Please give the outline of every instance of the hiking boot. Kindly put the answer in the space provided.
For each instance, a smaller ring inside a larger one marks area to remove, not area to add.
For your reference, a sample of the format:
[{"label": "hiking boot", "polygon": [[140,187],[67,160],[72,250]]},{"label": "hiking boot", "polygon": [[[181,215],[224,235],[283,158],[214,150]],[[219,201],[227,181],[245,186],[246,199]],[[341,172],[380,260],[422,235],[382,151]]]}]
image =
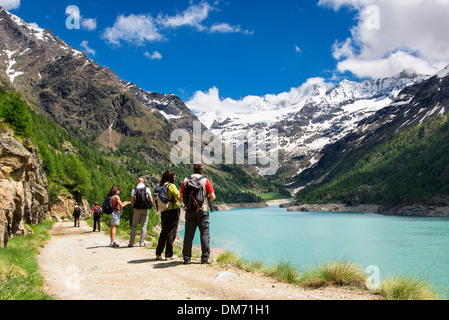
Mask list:
[{"label": "hiking boot", "polygon": [[110,244],[111,249],[112,248],[116,248],[120,247],[120,245],[114,242],[115,243]]},{"label": "hiking boot", "polygon": [[208,259],[202,259],[201,264],[210,264],[210,263]]},{"label": "hiking boot", "polygon": [[184,262],[185,265],[190,265],[191,263],[190,259],[185,259]]},{"label": "hiking boot", "polygon": [[156,255],[156,260],[161,261],[165,261],[166,259],[159,255]]}]

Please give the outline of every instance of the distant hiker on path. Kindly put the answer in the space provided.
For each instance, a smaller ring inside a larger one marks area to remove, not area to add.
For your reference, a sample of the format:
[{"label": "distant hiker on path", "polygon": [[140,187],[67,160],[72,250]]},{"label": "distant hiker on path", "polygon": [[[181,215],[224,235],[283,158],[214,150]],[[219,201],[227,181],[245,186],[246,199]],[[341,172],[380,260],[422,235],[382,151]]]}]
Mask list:
[{"label": "distant hiker on path", "polygon": [[74,219],[74,227],[80,227],[80,223],[81,209],[78,203],[76,203],[74,209],[73,215]]},{"label": "distant hiker on path", "polygon": [[94,218],[93,232],[95,232],[98,225],[98,231],[101,232],[101,219],[102,209],[98,204],[96,201],[94,204],[94,207],[92,208],[93,220]]},{"label": "distant hiker on path", "polygon": [[[161,217],[162,227],[156,252],[156,260],[171,260],[176,258],[173,254],[173,244],[177,234],[180,215],[180,206],[178,201],[183,201],[179,191],[174,183],[175,183],[176,172],[172,170],[167,170],[163,175],[160,183],[160,187],[165,187],[169,202],[169,204],[166,210],[161,212]],[[162,258],[162,254],[165,247],[165,259]]]},{"label": "distant hiker on path", "polygon": [[210,256],[210,231],[209,227],[210,223],[209,216],[209,212],[211,209],[210,202],[216,199],[215,193],[211,183],[208,179],[203,176],[204,168],[203,163],[199,162],[194,164],[194,174],[191,176],[185,179],[181,188],[181,196],[185,205],[186,214],[185,215],[185,233],[183,249],[184,264],[190,264],[192,253],[192,244],[197,226],[200,231],[201,237],[201,247],[202,251],[201,262],[203,264],[208,264]]},{"label": "distant hiker on path", "polygon": [[151,194],[151,190],[145,186],[143,178],[139,178],[137,182],[136,188],[132,190],[131,197],[131,205],[133,205],[133,216],[131,232],[128,247],[134,247],[135,239],[139,220],[141,224],[140,247],[145,246],[145,240],[147,229],[148,219],[149,215],[149,211],[153,206],[153,199]]},{"label": "distant hiker on path", "polygon": [[130,202],[121,202],[119,195],[120,193],[120,186],[113,186],[108,195],[108,197],[111,197],[111,203],[113,208],[113,212],[110,217],[111,223],[111,228],[110,232],[111,242],[110,246],[114,248],[120,247],[119,246],[115,241],[116,230],[120,223],[120,215],[122,208],[123,208],[130,204]]}]

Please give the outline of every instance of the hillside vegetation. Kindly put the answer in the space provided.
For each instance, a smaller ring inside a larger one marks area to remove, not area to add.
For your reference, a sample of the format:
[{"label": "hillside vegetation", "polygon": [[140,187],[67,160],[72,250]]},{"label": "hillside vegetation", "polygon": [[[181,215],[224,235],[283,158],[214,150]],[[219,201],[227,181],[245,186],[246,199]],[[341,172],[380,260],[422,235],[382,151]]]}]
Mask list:
[{"label": "hillside vegetation", "polygon": [[[100,203],[114,184],[120,185],[123,199],[128,199],[136,183],[137,177],[143,176],[157,184],[164,171],[168,169],[174,169],[177,173],[176,185],[180,186],[184,178],[192,174],[192,168],[188,165],[175,166],[169,162],[157,161],[149,161],[141,157],[138,152],[120,148],[115,151],[97,144],[94,137],[88,138],[77,129],[72,127],[63,127],[47,117],[30,109],[19,93],[6,89],[0,88],[0,118],[3,127],[10,127],[23,140],[29,139],[38,149],[38,153],[42,161],[49,184],[48,191],[51,202],[56,202],[59,195],[63,193],[72,195],[80,201],[83,197],[91,204],[96,201]],[[257,194],[257,190],[265,190],[270,187],[268,181],[261,177],[255,177],[240,167],[231,165],[206,168],[205,175],[213,182],[217,197],[217,203],[263,202]],[[125,219],[131,215],[131,211],[129,207],[124,212]],[[153,223],[157,223],[157,218],[153,217]]]},{"label": "hillside vegetation", "polygon": [[410,204],[437,205],[447,205],[449,192],[449,123],[447,114],[433,118],[422,125],[409,128],[394,135],[392,139],[374,147],[358,159],[350,159],[356,165],[343,171],[341,167],[334,168],[333,172],[339,172],[328,181],[324,180],[320,183],[308,186],[298,193],[297,200],[307,203],[334,203],[339,202],[350,205],[365,204],[387,204],[391,205]]}]

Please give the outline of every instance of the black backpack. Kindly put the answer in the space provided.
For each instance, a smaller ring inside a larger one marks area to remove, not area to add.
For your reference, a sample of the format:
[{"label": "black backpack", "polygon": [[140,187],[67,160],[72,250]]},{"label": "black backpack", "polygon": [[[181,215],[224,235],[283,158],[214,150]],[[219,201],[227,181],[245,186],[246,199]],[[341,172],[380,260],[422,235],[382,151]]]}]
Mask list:
[{"label": "black backpack", "polygon": [[81,210],[79,206],[76,206],[74,209],[74,213],[73,215],[77,217],[80,216],[81,216]]},{"label": "black backpack", "polygon": [[203,186],[200,181],[204,179],[203,175],[197,178],[195,178],[192,176],[185,182],[183,196],[183,201],[186,209],[191,210],[198,212],[203,205],[206,199],[204,195]]},{"label": "black backpack", "polygon": [[112,214],[114,210],[113,208],[111,198],[113,197],[107,197],[104,201],[102,207],[103,213],[107,214],[108,215]]},{"label": "black backpack", "polygon": [[147,195],[146,191],[146,187],[142,188],[138,188],[134,189],[135,198],[133,207],[136,209],[150,209],[153,207],[153,203],[152,203]]}]

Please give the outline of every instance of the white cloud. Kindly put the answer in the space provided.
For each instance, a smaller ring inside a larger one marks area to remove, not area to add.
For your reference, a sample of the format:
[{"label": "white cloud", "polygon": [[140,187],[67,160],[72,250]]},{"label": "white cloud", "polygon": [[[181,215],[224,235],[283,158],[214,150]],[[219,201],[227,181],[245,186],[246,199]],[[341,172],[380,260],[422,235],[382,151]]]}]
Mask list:
[{"label": "white cloud", "polygon": [[373,78],[373,79],[389,77],[389,76],[396,75],[405,70],[412,70],[419,74],[433,74],[445,67],[447,64],[444,63],[431,65],[424,60],[402,51],[397,52],[392,54],[385,58],[373,59],[362,59],[358,57],[346,59],[338,63],[338,70],[342,72],[349,71],[361,78]]},{"label": "white cloud", "polygon": [[152,60],[158,60],[162,59],[162,55],[157,51],[156,51],[151,54],[149,52],[145,52],[144,55],[146,57]]},{"label": "white cloud", "polygon": [[250,95],[238,100],[220,97],[218,88],[214,87],[205,92],[201,91],[197,91],[190,100],[186,103],[187,107],[197,114],[204,113],[219,115],[234,113],[235,114],[245,114],[252,115],[269,110],[273,110],[273,106],[293,105],[305,97],[309,96],[309,91],[314,89],[316,86],[326,91],[334,85],[327,82],[322,78],[310,78],[301,86],[297,88],[291,88],[290,91],[277,94],[268,94],[264,96],[258,96]]},{"label": "white cloud", "polygon": [[242,29],[240,25],[234,26],[227,23],[218,23],[209,28],[209,32],[212,33],[241,33],[249,35],[251,35],[255,32],[251,31]]},{"label": "white cloud", "polygon": [[0,0],[0,6],[7,10],[11,10],[18,9],[20,6],[20,0]]},{"label": "white cloud", "polygon": [[336,41],[332,49],[334,58],[338,60],[342,58],[353,58],[355,54],[355,49],[352,45],[352,40],[351,38],[347,38],[345,42],[340,42]]},{"label": "white cloud", "polygon": [[82,19],[81,23],[82,27],[90,31],[92,31],[96,30],[97,26],[97,23],[96,18],[89,18],[85,19]]},{"label": "white cloud", "polygon": [[209,112],[217,113],[228,112],[234,112],[238,113],[245,109],[245,105],[242,100],[238,101],[227,98],[228,99],[221,99],[219,95],[219,91],[216,87],[212,87],[208,92],[198,91],[193,96],[186,104],[192,111],[196,113]]},{"label": "white cloud", "polygon": [[207,19],[211,11],[215,10],[208,2],[203,2],[198,5],[191,5],[185,10],[181,13],[176,14],[175,16],[161,15],[158,16],[158,20],[160,24],[164,27],[169,28],[175,28],[183,26],[191,26],[201,31],[205,29],[205,28],[202,24],[203,21]]},{"label": "white cloud", "polygon": [[96,51],[88,46],[88,41],[84,40],[85,41],[82,41],[80,45],[84,50],[86,54],[90,55],[95,56],[96,52]]},{"label": "white cloud", "polygon": [[37,28],[41,29],[37,23],[33,22],[27,24],[29,24],[29,25],[35,28]]},{"label": "white cloud", "polygon": [[249,35],[253,35],[253,32],[243,29],[238,25],[231,25],[227,23],[215,23],[210,27],[205,25],[205,21],[210,17],[210,13],[219,10],[215,7],[218,3],[217,1],[212,5],[205,1],[198,4],[191,4],[183,11],[172,16],[167,14],[160,13],[155,19],[151,14],[132,15],[126,16],[122,15],[118,16],[113,26],[106,29],[103,33],[102,37],[109,43],[115,45],[119,45],[124,41],[140,46],[144,45],[147,42],[160,41],[166,39],[163,34],[164,30],[185,27],[193,28],[199,32],[218,33],[241,33]]},{"label": "white cloud", "polygon": [[351,37],[344,40],[337,41],[333,48],[333,55],[338,61],[338,70],[342,72],[349,71],[359,77],[380,77],[391,76],[398,72],[398,69],[412,69],[419,73],[434,73],[449,63],[449,38],[446,33],[449,28],[449,0],[320,0],[318,4],[325,7],[329,7],[337,11],[343,7],[348,7],[356,12],[357,24],[351,30]]},{"label": "white cloud", "polygon": [[158,29],[154,20],[150,15],[136,15],[132,14],[128,16],[121,15],[117,17],[113,27],[110,27],[105,30],[102,36],[108,43],[115,45],[120,45],[121,41],[125,41],[140,46],[144,45],[145,42],[159,41],[164,39],[163,35],[159,33]]},{"label": "white cloud", "polygon": [[302,50],[296,45],[294,45],[295,51],[298,53],[302,53]]},{"label": "white cloud", "polygon": [[73,28],[79,29],[81,28],[89,30],[87,31],[92,31],[96,30],[97,26],[96,18],[86,18],[81,15],[79,7],[74,5],[71,5],[66,7],[66,11],[65,12],[69,17],[70,24],[74,27]]}]

